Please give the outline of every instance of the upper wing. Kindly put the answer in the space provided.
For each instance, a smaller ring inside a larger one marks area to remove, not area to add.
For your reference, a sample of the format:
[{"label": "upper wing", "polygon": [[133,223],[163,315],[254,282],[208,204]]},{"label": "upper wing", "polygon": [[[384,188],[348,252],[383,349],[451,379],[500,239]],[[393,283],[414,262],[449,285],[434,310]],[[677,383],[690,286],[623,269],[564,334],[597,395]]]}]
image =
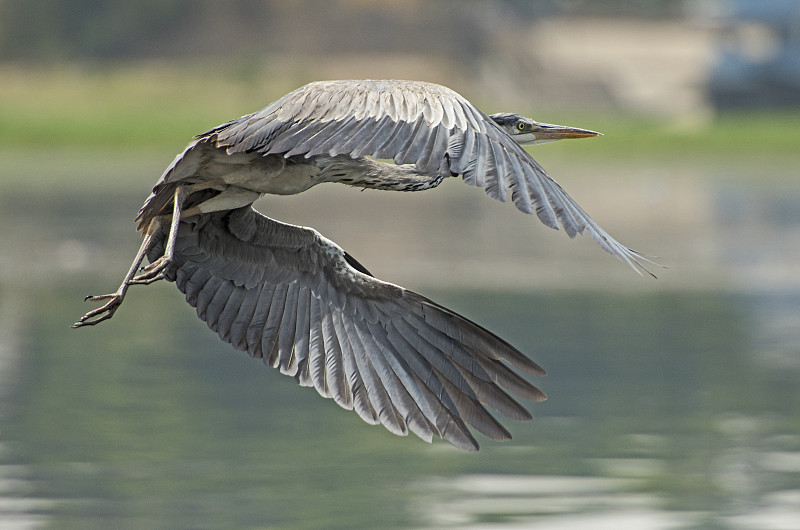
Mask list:
[{"label": "upper wing", "polygon": [[254,151],[266,154],[304,155],[308,157],[321,154],[390,158],[399,164],[415,164],[419,171],[446,176],[461,175],[468,184],[484,188],[489,196],[506,202],[508,189],[515,205],[526,214],[535,211],[544,224],[555,229],[561,224],[570,237],[585,231],[606,250],[638,270],[647,270],[642,256],[613,239],[554,181],[534,159],[493,121],[457,93],[443,86],[413,81],[383,81],[365,80],[316,82],[297,89],[259,111],[226,123],[199,136],[232,153]]},{"label": "upper wing", "polygon": [[[173,262],[167,271],[167,279],[175,282],[199,316],[225,341],[293,377],[302,385],[315,387],[322,396],[331,397],[344,408],[354,409],[369,423],[382,423],[395,434],[407,434],[409,429],[428,442],[437,434],[462,449],[475,450],[479,448],[467,425],[494,439],[510,439],[508,431],[486,410],[485,404],[514,419],[527,420],[533,416],[506,392],[534,400],[546,399],[542,392],[515,373],[511,367],[542,376],[545,371],[511,345],[471,321],[411,291],[373,278],[338,246],[311,229],[276,222],[248,208],[193,217],[180,223]],[[163,254],[163,239],[148,255],[154,259]]]}]

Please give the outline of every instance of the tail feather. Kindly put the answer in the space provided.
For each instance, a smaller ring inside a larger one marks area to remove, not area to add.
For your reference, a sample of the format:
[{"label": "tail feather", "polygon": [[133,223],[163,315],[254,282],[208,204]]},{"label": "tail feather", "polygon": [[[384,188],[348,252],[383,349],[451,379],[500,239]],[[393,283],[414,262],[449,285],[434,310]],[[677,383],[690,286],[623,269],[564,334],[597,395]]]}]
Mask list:
[{"label": "tail feather", "polygon": [[136,218],[138,231],[146,231],[155,216],[171,212],[171,205],[178,182],[187,180],[197,173],[208,150],[215,148],[204,143],[201,139],[196,139],[188,144],[185,150],[177,156],[164,172],[154,187],[152,192],[140,210]]},{"label": "tail feather", "polygon": [[145,232],[154,218],[159,215],[170,213],[171,209],[177,182],[162,182],[156,184],[152,192],[139,211],[136,218],[137,226],[137,231]]}]

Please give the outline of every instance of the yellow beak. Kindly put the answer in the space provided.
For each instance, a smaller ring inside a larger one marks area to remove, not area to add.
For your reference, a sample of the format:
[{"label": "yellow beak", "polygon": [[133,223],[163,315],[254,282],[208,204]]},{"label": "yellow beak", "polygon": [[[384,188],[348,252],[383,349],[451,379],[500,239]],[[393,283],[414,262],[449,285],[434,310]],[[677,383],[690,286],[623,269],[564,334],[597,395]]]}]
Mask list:
[{"label": "yellow beak", "polygon": [[579,138],[584,138],[598,136],[602,136],[602,134],[594,131],[571,127],[552,124],[540,123],[536,123],[531,132],[535,136],[537,141],[553,141],[562,139]]}]

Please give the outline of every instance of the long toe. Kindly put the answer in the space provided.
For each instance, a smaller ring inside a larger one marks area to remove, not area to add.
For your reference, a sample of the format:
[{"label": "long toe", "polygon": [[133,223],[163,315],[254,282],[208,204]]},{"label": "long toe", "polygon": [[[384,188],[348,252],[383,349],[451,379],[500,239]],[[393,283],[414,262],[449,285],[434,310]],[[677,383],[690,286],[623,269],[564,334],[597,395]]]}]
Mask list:
[{"label": "long toe", "polygon": [[95,325],[103,321],[111,318],[122,302],[124,296],[116,295],[104,295],[96,297],[89,297],[86,299],[91,301],[108,300],[108,302],[102,306],[88,312],[72,325],[73,329],[85,326]]},{"label": "long toe", "polygon": [[132,283],[145,283],[146,280],[151,280],[155,281],[162,273],[171,262],[169,258],[163,256],[158,259],[147,266],[141,269],[141,273],[135,276]]},{"label": "long toe", "polygon": [[129,281],[129,285],[148,285],[157,281],[165,278],[164,270],[158,271],[158,273],[151,277],[149,274],[144,274],[138,275]]},{"label": "long toe", "polygon": [[120,295],[116,293],[109,293],[111,294],[97,295],[89,295],[84,298],[84,302],[90,301],[92,302],[96,302],[110,300]]}]

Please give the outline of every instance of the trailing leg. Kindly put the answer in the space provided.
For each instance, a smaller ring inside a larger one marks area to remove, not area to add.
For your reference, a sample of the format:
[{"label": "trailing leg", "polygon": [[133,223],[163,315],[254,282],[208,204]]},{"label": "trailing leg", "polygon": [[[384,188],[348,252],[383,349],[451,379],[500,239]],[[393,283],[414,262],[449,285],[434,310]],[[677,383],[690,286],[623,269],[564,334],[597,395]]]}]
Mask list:
[{"label": "trailing leg", "polygon": [[154,239],[154,235],[160,231],[161,225],[164,221],[165,217],[158,217],[153,220],[133,261],[129,270],[116,292],[104,295],[88,296],[84,300],[93,302],[108,301],[104,305],[88,312],[77,322],[73,324],[72,328],[77,328],[89,325],[94,325],[105,320],[110,319],[121,304],[125,296],[127,290],[147,253],[149,252],[155,243]]},{"label": "trailing leg", "polygon": [[[76,328],[95,324],[111,318],[121,304],[130,285],[152,283],[163,278],[165,269],[172,261],[181,219],[204,213],[238,208],[252,203],[259,197],[260,193],[234,187],[229,187],[220,181],[207,181],[199,183],[175,187],[172,213],[156,216],[151,220],[140,248],[127,274],[116,292],[110,294],[86,297],[86,301],[96,302],[107,301],[104,305],[87,313],[72,326]],[[140,269],[141,262],[155,244],[156,236],[164,232],[166,222],[169,222],[169,231],[163,255],[142,269],[140,274],[136,274]],[[217,195],[183,211],[183,205],[187,197],[196,192],[212,188],[222,191]]]},{"label": "trailing leg", "polygon": [[[104,305],[86,313],[78,322],[74,323],[72,327],[76,328],[89,325],[95,325],[112,317],[122,302],[129,286],[133,284],[149,284],[163,277],[163,270],[169,263],[174,252],[175,240],[182,212],[181,207],[184,201],[191,193],[216,186],[217,182],[205,182],[197,184],[177,187],[174,194],[173,211],[171,215],[162,215],[154,217],[147,228],[143,241],[125,277],[116,292],[108,294],[86,297],[85,301],[99,302],[106,301]],[[137,276],[142,261],[155,244],[155,236],[162,231],[166,222],[171,218],[170,229],[164,255],[160,258],[143,269],[143,273]]]},{"label": "trailing leg", "polygon": [[132,283],[147,284],[162,278],[164,271],[173,258],[179,225],[181,220],[199,214],[238,208],[250,204],[260,197],[259,193],[235,187],[226,187],[217,195],[183,211],[184,200],[191,194],[204,189],[213,188],[224,185],[217,182],[210,181],[192,185],[177,187],[175,193],[173,211],[169,234],[163,255],[142,270],[142,273],[134,277]]}]

